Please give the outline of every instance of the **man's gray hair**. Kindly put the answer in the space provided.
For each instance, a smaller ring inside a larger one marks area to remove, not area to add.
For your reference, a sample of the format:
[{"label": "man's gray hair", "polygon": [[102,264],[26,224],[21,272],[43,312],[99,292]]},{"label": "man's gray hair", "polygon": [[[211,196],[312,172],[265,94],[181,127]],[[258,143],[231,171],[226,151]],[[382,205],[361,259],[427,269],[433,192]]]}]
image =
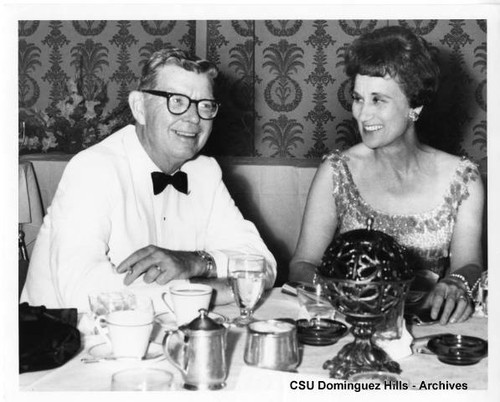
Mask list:
[{"label": "man's gray hair", "polygon": [[213,88],[214,84],[214,81],[218,74],[218,68],[214,63],[189,54],[183,50],[173,47],[169,47],[155,52],[150,58],[144,66],[142,70],[142,74],[138,86],[138,90],[149,89],[155,89],[157,82],[157,73],[160,68],[167,65],[175,65],[180,67],[187,71],[191,71],[201,74],[207,74]]}]

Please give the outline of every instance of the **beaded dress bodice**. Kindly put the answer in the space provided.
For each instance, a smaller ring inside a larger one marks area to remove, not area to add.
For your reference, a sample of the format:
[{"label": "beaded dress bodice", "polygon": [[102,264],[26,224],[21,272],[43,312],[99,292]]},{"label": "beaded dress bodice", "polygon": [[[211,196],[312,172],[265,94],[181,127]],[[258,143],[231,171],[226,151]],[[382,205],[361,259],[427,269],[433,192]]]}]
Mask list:
[{"label": "beaded dress bodice", "polygon": [[366,202],[360,194],[358,188],[354,182],[347,163],[350,158],[336,150],[325,156],[330,162],[333,170],[334,196],[339,219],[337,234],[356,229],[366,228],[367,217],[374,218],[373,229],[382,231],[394,237],[399,243],[407,248],[415,269],[433,272],[437,279],[443,277],[449,266],[449,251],[453,230],[461,202],[469,196],[468,183],[472,180],[477,180],[480,176],[476,165],[465,157],[461,158],[440,205],[426,212],[416,214],[400,215],[391,215],[375,209]]}]

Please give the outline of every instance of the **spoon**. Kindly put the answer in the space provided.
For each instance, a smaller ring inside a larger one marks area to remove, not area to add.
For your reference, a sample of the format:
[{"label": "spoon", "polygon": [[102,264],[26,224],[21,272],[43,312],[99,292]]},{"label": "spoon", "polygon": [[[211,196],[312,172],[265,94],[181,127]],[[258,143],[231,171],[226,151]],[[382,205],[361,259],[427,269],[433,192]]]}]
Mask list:
[{"label": "spoon", "polygon": [[81,358],[81,361],[86,364],[91,363],[95,363],[103,361],[114,361],[125,360],[138,361],[142,360],[142,359],[130,357],[120,357],[108,356],[105,356],[101,357],[85,357]]}]

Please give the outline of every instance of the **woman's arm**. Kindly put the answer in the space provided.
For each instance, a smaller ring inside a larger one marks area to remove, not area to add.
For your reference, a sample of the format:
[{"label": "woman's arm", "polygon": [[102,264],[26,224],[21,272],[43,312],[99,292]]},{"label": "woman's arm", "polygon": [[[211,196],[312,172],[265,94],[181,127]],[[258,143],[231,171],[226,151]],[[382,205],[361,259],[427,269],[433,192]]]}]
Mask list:
[{"label": "woman's arm", "polygon": [[329,160],[325,159],[319,167],[312,182],[309,192],[305,209],[297,247],[290,263],[290,268],[289,279],[293,281],[302,281],[311,282],[315,273],[316,268],[320,262],[325,250],[332,240],[337,224],[337,215],[333,193],[333,181],[332,168]]},{"label": "woman's arm", "polygon": [[468,185],[469,196],[463,200],[459,208],[451,242],[450,251],[451,262],[449,274],[438,283],[431,293],[430,300],[432,305],[431,318],[437,318],[440,310],[443,309],[440,318],[441,324],[461,322],[467,319],[473,312],[473,302],[467,294],[481,276],[482,269],[482,249],[481,245],[484,199],[484,187],[478,175],[476,180],[471,180]]}]

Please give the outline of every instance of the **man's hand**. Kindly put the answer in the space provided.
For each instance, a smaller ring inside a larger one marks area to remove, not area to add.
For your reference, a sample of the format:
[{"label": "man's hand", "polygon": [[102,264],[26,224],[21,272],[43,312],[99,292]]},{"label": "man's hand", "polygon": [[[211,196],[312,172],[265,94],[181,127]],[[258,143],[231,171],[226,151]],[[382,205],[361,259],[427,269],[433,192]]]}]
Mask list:
[{"label": "man's hand", "polygon": [[135,281],[140,275],[144,274],[144,280],[147,284],[156,281],[158,284],[163,285],[174,279],[188,279],[203,274],[205,265],[199,256],[194,252],[169,250],[150,245],[134,252],[121,263],[117,268],[117,273],[127,273],[124,279],[124,284],[129,285]]},{"label": "man's hand", "polygon": [[444,325],[448,323],[455,323],[462,322],[469,318],[473,311],[473,303],[468,296],[463,284],[459,284],[453,280],[446,278],[436,284],[434,288],[429,294],[425,303],[424,306],[431,307],[431,319],[437,319],[440,311],[442,310],[441,316],[439,318],[440,324]]}]

